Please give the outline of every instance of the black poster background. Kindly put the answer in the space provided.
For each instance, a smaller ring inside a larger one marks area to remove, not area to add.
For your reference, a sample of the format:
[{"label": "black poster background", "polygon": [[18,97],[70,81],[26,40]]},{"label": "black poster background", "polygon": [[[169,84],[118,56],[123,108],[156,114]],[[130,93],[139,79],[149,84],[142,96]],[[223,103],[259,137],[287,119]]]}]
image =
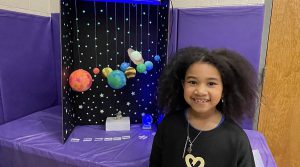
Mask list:
[{"label": "black poster background", "polygon": [[[167,55],[168,33],[168,16],[169,8],[168,1],[164,1],[159,5],[124,3],[104,2],[100,2],[86,1],[61,0],[61,34],[62,56],[62,67],[63,131],[64,141],[66,140],[76,125],[87,125],[104,124],[107,116],[114,116],[117,112],[121,111],[123,116],[129,116],[131,123],[141,123],[141,117],[143,113],[153,114],[154,122],[158,116],[159,110],[156,105],[156,98],[157,80],[166,62]],[[141,52],[145,61],[152,61],[154,68],[145,74],[137,72],[134,78],[127,79],[126,85],[123,88],[115,90],[108,86],[107,79],[100,74],[96,75],[93,74],[93,68],[97,67],[101,70],[108,66],[114,70],[120,70],[120,66],[123,61],[130,63],[132,67],[136,68],[136,65],[130,61],[127,51],[128,47]],[[90,89],[84,92],[76,92],[71,89],[68,83],[68,79],[71,73],[78,69],[83,69],[87,71],[92,75],[93,83]],[[159,62],[154,60],[154,55],[159,55],[161,59]]]}]

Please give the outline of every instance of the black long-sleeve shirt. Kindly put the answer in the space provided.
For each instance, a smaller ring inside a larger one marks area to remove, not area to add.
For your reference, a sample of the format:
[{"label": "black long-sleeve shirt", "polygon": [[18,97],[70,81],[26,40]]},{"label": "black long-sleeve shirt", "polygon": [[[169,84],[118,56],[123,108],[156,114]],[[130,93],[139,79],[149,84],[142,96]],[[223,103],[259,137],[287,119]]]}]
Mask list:
[{"label": "black long-sleeve shirt", "polygon": [[[208,131],[203,131],[194,142],[192,148],[191,155],[186,162],[184,157],[182,159],[187,135],[187,122],[184,115],[184,112],[181,113],[171,114],[165,117],[159,126],[156,134],[154,138],[150,159],[150,167],[183,167],[187,166],[212,167],[255,167],[255,164],[249,140],[245,132],[235,122],[228,118],[227,118],[215,129]],[[193,140],[199,131],[190,126],[190,138]],[[184,156],[188,154],[186,151]]]}]

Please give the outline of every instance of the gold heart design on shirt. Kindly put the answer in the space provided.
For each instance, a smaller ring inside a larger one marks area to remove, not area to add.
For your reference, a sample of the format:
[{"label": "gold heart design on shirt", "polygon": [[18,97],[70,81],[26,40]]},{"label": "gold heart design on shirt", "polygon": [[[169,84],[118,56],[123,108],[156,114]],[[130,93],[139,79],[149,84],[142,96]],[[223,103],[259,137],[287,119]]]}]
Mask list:
[{"label": "gold heart design on shirt", "polygon": [[[200,164],[198,167],[204,167],[205,163],[204,159],[201,157],[195,157],[191,154],[187,154],[185,157],[185,160],[187,167],[192,167],[192,165],[194,166],[199,160]],[[191,166],[190,159],[192,159],[192,164]]]}]

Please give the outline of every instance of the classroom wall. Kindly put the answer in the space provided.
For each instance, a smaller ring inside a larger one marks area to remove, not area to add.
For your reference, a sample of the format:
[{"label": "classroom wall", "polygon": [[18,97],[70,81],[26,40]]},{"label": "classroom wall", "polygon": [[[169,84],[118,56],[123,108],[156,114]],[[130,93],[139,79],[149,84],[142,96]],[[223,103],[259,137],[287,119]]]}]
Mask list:
[{"label": "classroom wall", "polygon": [[[50,16],[52,12],[53,13],[59,13],[59,6],[60,0],[0,0],[0,9],[2,9],[19,12],[37,15],[46,16]],[[225,6],[235,6],[256,5],[263,4],[265,0],[208,0],[172,0],[173,7],[176,8],[193,8],[204,7]]]},{"label": "classroom wall", "polygon": [[[51,12],[50,4],[50,0],[4,0],[0,0],[0,9],[8,10],[13,11],[24,13],[37,15],[44,16],[50,16]],[[52,1],[54,0],[51,0]]]},{"label": "classroom wall", "polygon": [[240,6],[255,5],[259,5],[264,4],[264,0],[172,0],[173,6],[175,8],[191,8],[208,7],[227,6]]},{"label": "classroom wall", "polygon": [[60,0],[49,0],[51,1],[50,4],[51,13],[59,13],[60,11]]}]

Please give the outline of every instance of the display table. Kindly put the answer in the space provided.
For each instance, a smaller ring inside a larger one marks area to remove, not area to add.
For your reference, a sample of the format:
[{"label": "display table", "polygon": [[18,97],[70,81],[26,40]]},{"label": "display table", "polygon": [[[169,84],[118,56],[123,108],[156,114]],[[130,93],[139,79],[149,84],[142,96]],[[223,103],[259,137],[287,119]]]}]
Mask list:
[{"label": "display table", "polygon": [[[91,125],[93,126],[77,126],[72,133],[65,144],[62,144],[61,119],[61,115],[60,106],[56,106],[43,111],[37,112],[28,116],[8,123],[0,126],[0,167],[55,167],[107,167],[146,167],[148,166],[152,143],[155,132],[151,130],[143,130],[139,124],[135,125],[131,125],[131,131],[115,132],[106,132],[103,126]],[[258,150],[260,154],[265,167],[275,167],[276,165],[264,138],[261,134],[255,131],[245,130],[250,139],[253,149]]]}]

